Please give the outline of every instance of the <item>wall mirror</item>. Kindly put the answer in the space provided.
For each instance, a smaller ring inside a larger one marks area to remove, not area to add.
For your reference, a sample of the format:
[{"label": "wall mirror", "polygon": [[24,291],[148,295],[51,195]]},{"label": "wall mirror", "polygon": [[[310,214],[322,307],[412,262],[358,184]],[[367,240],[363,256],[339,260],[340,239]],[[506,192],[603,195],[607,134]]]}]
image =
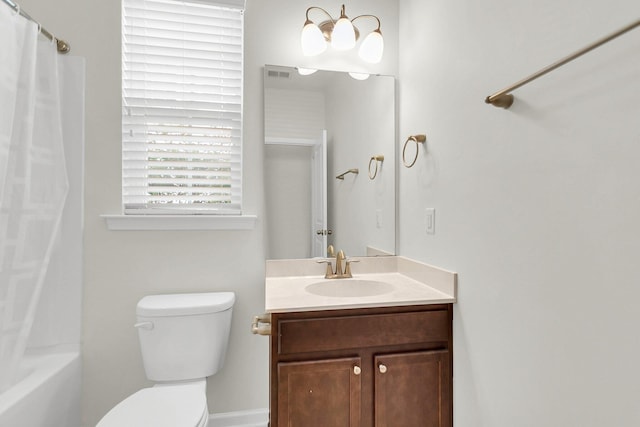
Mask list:
[{"label": "wall mirror", "polygon": [[266,65],[264,71],[265,175],[267,254],[268,259],[326,257],[328,244],[350,256],[393,255],[396,251],[396,118],[394,77],[370,75],[365,81],[354,78],[350,73],[318,70],[310,74],[294,67]]}]

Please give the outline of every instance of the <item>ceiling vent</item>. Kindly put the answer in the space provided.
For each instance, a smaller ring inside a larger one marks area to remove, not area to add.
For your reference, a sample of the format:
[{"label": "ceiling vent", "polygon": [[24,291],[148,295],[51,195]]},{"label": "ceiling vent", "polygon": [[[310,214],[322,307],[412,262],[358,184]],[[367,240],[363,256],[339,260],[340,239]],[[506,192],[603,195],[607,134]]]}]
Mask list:
[{"label": "ceiling vent", "polygon": [[268,77],[273,78],[290,79],[290,75],[291,73],[287,71],[269,70],[268,71]]}]

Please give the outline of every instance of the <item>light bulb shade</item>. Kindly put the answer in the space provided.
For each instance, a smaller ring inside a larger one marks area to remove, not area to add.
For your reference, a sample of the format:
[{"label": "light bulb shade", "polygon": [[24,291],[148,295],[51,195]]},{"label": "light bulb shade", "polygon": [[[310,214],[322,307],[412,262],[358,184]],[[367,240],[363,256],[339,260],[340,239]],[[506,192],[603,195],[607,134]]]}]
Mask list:
[{"label": "light bulb shade", "polygon": [[315,56],[325,51],[327,47],[326,41],[319,27],[309,20],[304,26],[301,35],[301,43],[303,54],[306,56]]},{"label": "light bulb shade", "polygon": [[353,25],[349,19],[345,17],[338,19],[331,34],[331,44],[334,49],[339,50],[348,50],[354,47],[356,42],[355,31]]},{"label": "light bulb shade", "polygon": [[379,63],[382,57],[384,48],[384,43],[382,35],[379,30],[375,30],[368,35],[363,41],[360,46],[359,51],[359,56],[365,61],[371,63]]},{"label": "light bulb shade", "polygon": [[353,79],[358,80],[366,80],[369,78],[370,74],[366,73],[362,73],[350,72],[348,73]]},{"label": "light bulb shade", "polygon": [[318,71],[317,69],[305,68],[301,67],[297,67],[297,72],[298,70],[299,75],[305,76],[313,74]]}]

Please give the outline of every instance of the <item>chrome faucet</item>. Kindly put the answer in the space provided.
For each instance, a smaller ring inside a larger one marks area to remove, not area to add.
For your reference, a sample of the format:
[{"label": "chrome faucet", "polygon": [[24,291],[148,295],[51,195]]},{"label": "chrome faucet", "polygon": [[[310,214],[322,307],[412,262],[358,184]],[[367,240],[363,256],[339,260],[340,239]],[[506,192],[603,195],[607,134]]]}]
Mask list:
[{"label": "chrome faucet", "polygon": [[[327,266],[325,277],[327,279],[352,278],[350,263],[354,261],[347,259],[342,249],[337,254],[335,258],[335,271],[332,266],[331,258],[318,262],[325,262]],[[330,254],[332,251],[334,247],[330,246]],[[344,262],[344,268],[342,267]]]}]

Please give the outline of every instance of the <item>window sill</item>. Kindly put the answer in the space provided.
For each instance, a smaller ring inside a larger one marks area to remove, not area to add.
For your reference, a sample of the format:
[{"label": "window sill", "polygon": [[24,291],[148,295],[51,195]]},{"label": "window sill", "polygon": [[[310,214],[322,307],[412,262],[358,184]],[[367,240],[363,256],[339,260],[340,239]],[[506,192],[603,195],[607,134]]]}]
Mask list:
[{"label": "window sill", "polygon": [[101,216],[105,221],[106,225],[109,230],[125,231],[130,230],[166,230],[170,231],[175,230],[249,230],[254,229],[257,221],[257,215],[138,215],[106,214]]}]

